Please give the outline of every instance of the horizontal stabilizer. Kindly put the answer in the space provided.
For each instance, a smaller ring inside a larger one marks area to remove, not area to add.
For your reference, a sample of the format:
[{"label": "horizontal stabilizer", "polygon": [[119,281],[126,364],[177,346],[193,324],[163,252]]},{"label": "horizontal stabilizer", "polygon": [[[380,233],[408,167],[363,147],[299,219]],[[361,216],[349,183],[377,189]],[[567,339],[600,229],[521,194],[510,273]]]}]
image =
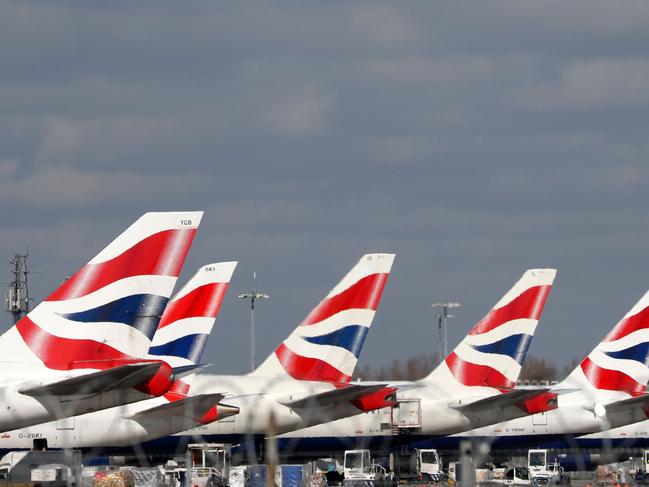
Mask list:
[{"label": "horizontal stabilizer", "polygon": [[[201,425],[239,413],[239,408],[218,403],[226,396],[220,393],[211,393],[191,396],[142,411],[137,412],[129,418],[144,424],[153,424],[162,422],[166,425],[183,425],[174,427],[177,431]],[[174,432],[167,431],[168,435]]]},{"label": "horizontal stabilizer", "polygon": [[385,388],[387,384],[381,384],[365,385],[356,384],[312,395],[298,400],[286,402],[282,402],[285,406],[297,408],[319,406],[321,407],[361,399],[365,396],[375,393]]},{"label": "horizontal stabilizer", "polygon": [[185,377],[196,373],[208,367],[213,364],[192,364],[183,366],[173,367],[174,378],[177,379]]},{"label": "horizontal stabilizer", "polygon": [[462,404],[450,405],[455,409],[459,410],[465,413],[477,413],[492,410],[496,408],[503,408],[511,406],[519,406],[527,401],[532,400],[549,392],[550,388],[543,388],[541,389],[519,389],[511,390],[502,394],[491,396],[471,402]]},{"label": "horizontal stabilizer", "polygon": [[44,385],[32,387],[28,386],[18,389],[19,393],[34,397],[86,396],[94,395],[115,390],[133,388],[145,384],[153,378],[159,370],[162,364],[161,362],[145,362],[123,365],[96,372],[90,373],[77,377],[67,379]]},{"label": "horizontal stabilizer", "polygon": [[611,403],[604,406],[607,414],[631,412],[635,410],[641,410],[646,407],[649,403],[649,394],[644,394],[639,396],[629,398]]}]

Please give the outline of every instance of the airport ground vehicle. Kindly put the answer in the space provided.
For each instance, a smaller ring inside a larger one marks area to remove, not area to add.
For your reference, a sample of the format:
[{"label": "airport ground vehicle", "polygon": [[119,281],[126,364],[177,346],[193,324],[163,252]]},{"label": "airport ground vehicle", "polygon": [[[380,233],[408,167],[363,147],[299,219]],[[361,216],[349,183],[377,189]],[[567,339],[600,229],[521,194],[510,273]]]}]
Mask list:
[{"label": "airport ground vehicle", "polygon": [[548,463],[548,449],[530,449],[528,452],[528,467],[531,478],[541,484],[555,484],[563,482],[563,469],[556,460],[552,463]]},{"label": "airport ground vehicle", "polygon": [[222,487],[228,484],[230,472],[230,447],[224,444],[206,443],[198,443],[194,444],[189,444],[187,452],[188,458],[187,463],[189,470],[190,485],[201,487]]},{"label": "airport ground vehicle", "polygon": [[420,475],[423,480],[438,481],[443,479],[442,463],[440,457],[435,449],[416,449],[418,469]]},{"label": "airport ground vehicle", "polygon": [[387,480],[387,472],[385,468],[380,465],[374,463],[370,454],[370,450],[366,449],[359,449],[357,450],[346,450],[344,453],[343,472],[344,478],[344,484],[350,485],[356,482],[365,481],[369,481],[373,482]]},{"label": "airport ground vehicle", "polygon": [[438,481],[444,478],[440,457],[435,449],[418,449],[401,454],[397,453],[392,454],[391,468],[393,479],[398,482],[403,481],[414,481],[418,480],[431,481]]}]

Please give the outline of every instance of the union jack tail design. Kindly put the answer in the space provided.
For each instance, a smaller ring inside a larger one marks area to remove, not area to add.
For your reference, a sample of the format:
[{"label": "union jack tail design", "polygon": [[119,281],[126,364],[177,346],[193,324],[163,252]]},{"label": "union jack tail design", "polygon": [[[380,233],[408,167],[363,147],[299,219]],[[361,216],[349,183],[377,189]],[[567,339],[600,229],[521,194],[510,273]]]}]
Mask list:
[{"label": "union jack tail design", "polygon": [[526,271],[520,279],[470,332],[448,357],[423,380],[448,385],[488,387],[502,389],[514,387],[549,293],[556,275],[556,269],[533,269]]},{"label": "union jack tail design", "polygon": [[[219,311],[237,262],[223,262],[203,266],[196,273],[170,301],[165,309],[149,350],[149,358],[162,360],[175,369],[198,364]],[[186,394],[189,388],[191,376],[181,380],[176,380],[172,388],[173,392]]]},{"label": "union jack tail design", "polygon": [[272,377],[287,375],[297,380],[320,381],[346,383],[350,381],[366,337],[382,295],[394,258],[394,254],[368,254],[363,256],[352,269],[309,314],[296,329],[252,374],[260,376]]},{"label": "union jack tail design", "polygon": [[153,336],[182,267],[202,217],[203,212],[165,212],[145,214],[134,223],[19,322],[0,337],[0,348],[11,351],[12,359],[21,362],[42,363],[46,368],[54,370],[89,369],[102,369],[111,367],[117,362],[146,356]]},{"label": "union jack tail design", "polygon": [[599,389],[624,392],[634,396],[646,393],[646,386],[649,379],[649,291],[637,303],[616,325],[611,331],[562,383],[568,387],[584,389]]}]

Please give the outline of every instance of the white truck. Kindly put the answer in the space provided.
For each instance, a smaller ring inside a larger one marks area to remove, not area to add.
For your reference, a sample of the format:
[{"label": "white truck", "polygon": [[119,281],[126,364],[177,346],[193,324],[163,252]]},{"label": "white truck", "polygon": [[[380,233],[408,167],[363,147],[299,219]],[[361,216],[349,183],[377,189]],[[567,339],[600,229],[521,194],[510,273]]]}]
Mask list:
[{"label": "white truck", "polygon": [[385,468],[380,465],[373,463],[369,449],[360,449],[358,450],[346,450],[344,453],[343,472],[344,476],[344,484],[348,485],[366,482],[382,481],[387,479],[387,472]]},{"label": "white truck", "polygon": [[563,468],[556,462],[548,464],[548,449],[530,449],[528,452],[528,467],[530,474],[532,480],[541,485],[550,484],[560,484],[563,480]]},{"label": "white truck", "polygon": [[443,473],[441,460],[436,449],[417,449],[418,470],[422,480],[437,481],[443,480],[444,475]]}]

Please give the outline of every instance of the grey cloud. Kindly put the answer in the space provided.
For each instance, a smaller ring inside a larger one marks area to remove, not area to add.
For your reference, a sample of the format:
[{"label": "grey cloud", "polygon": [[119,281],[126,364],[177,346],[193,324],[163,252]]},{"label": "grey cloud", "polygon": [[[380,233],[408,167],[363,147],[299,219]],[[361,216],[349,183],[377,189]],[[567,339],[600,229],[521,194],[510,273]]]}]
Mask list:
[{"label": "grey cloud", "polygon": [[[493,2],[436,2],[281,3],[145,2],[4,2],[0,7],[0,193],[5,224],[0,243],[7,258],[30,238],[34,266],[47,267],[47,273],[33,276],[35,297],[45,295],[145,210],[206,209],[206,215],[183,275],[206,262],[237,258],[241,263],[232,285],[233,293],[248,288],[253,269],[272,298],[259,308],[260,356],[286,335],[364,251],[395,251],[398,258],[361,362],[375,363],[436,348],[430,303],[446,297],[464,302],[450,334],[456,341],[528,266],[557,266],[561,270],[532,351],[563,363],[576,353],[562,343],[594,344],[648,286],[643,271],[647,242],[647,70],[649,6],[632,0],[622,6],[604,1]],[[245,371],[248,317],[245,304],[228,295],[207,357],[224,371]]]},{"label": "grey cloud", "polygon": [[593,111],[610,108],[617,109],[626,108],[636,110],[646,106],[649,101],[649,90],[645,82],[649,73],[649,62],[644,58],[626,59],[614,59],[610,58],[585,61],[578,61],[565,67],[559,80],[549,85],[524,88],[514,95],[522,105],[542,110],[564,110],[572,108]]}]

